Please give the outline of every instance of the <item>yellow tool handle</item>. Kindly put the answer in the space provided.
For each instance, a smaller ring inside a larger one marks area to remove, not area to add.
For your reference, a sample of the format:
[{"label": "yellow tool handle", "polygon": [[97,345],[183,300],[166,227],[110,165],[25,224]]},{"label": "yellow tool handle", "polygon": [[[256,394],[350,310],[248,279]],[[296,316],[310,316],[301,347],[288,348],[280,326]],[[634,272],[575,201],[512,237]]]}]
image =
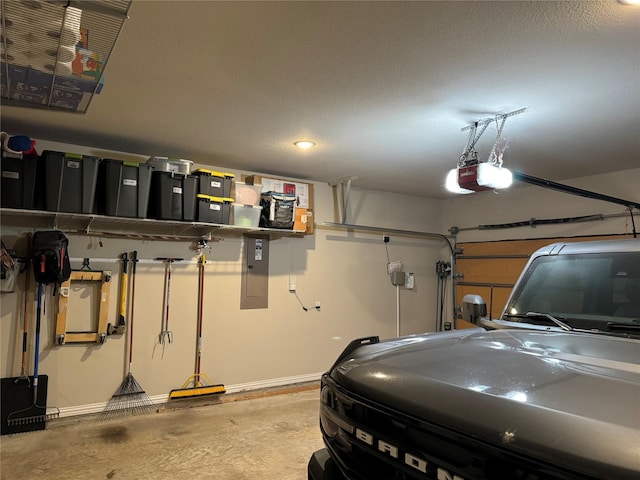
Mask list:
[{"label": "yellow tool handle", "polygon": [[119,320],[119,325],[126,325],[126,309],[127,291],[128,279],[127,270],[128,260],[128,255],[126,252],[122,254],[123,265],[123,269],[121,287],[120,307]]}]

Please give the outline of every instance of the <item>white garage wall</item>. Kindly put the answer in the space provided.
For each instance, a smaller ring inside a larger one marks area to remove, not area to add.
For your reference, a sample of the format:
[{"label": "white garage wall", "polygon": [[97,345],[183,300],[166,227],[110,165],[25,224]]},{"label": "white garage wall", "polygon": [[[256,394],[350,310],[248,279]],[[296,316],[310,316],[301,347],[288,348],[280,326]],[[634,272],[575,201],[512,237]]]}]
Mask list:
[{"label": "white garage wall", "polygon": [[[316,234],[302,238],[289,237],[270,241],[269,309],[239,310],[242,236],[223,236],[219,242],[210,242],[205,288],[202,369],[214,382],[241,389],[315,378],[326,369],[349,341],[359,336],[378,335],[385,339],[396,335],[396,290],[386,273],[387,256],[381,234],[324,228],[321,223],[337,221],[331,186],[314,183]],[[99,238],[70,235],[70,256],[76,258],[93,257],[92,268],[113,270],[109,313],[110,323],[117,321],[120,262],[115,261],[121,253],[137,250],[141,259],[172,256],[184,258],[192,263],[174,265],[171,288],[170,325],[175,341],[163,348],[156,342],[161,329],[164,269],[161,263],[139,263],[136,274],[134,375],[152,398],[160,397],[181,386],[194,369],[197,304],[197,254],[188,242],[144,241],[121,238]],[[54,344],[54,299],[47,294],[41,333],[40,373],[49,375],[48,404],[73,413],[108,401],[126,373],[125,337],[110,336],[104,345],[69,344],[60,346]],[[392,235],[388,246],[390,259],[403,261],[406,270],[415,273],[416,289],[400,291],[401,335],[435,330],[436,261],[449,259],[448,249],[438,241]],[[441,202],[401,195],[352,189],[348,223],[427,232],[439,232]],[[23,275],[17,292],[2,294],[0,334],[2,377],[15,376],[20,370],[23,299]],[[50,149],[124,159],[143,159],[135,156],[38,141],[39,150]],[[20,242],[24,232],[3,222],[2,238],[10,246],[25,247]],[[31,325],[28,372],[33,372],[33,327],[36,296],[30,295]],[[295,296],[287,290],[289,274],[296,274],[298,295],[310,311],[304,312]],[[320,312],[313,309],[314,301],[321,301]],[[74,262],[73,267],[80,268],[82,262]],[[80,324],[87,319],[75,318]]]}]

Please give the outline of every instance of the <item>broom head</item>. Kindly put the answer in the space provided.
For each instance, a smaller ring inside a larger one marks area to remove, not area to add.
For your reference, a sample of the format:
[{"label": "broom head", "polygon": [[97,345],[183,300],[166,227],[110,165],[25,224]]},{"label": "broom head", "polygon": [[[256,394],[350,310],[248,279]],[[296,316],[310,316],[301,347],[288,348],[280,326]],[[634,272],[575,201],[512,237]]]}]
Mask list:
[{"label": "broom head", "polygon": [[[222,394],[226,392],[225,386],[221,384],[213,385],[207,375],[203,374],[192,374],[186,381],[181,388],[172,390],[169,395],[169,399],[176,399],[202,396],[218,394]],[[187,387],[192,383],[193,387]]]}]

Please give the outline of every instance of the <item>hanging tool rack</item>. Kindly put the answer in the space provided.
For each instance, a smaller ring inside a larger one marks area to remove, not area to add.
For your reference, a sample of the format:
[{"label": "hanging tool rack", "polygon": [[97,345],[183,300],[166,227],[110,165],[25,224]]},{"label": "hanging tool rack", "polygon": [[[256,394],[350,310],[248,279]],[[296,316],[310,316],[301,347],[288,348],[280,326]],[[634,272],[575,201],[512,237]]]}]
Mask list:
[{"label": "hanging tool rack", "polygon": [[105,81],[104,72],[133,0],[84,0],[54,1],[36,0],[4,1],[0,1],[0,81],[2,105],[52,109],[85,114],[95,94],[100,93]]}]

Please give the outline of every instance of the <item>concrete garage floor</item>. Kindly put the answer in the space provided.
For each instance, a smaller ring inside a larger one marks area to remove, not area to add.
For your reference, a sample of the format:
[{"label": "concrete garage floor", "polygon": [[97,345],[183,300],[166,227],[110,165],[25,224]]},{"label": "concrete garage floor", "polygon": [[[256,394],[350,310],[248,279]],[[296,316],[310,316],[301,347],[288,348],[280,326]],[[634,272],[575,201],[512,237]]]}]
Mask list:
[{"label": "concrete garage floor", "polygon": [[50,421],[44,431],[4,436],[0,438],[1,472],[0,478],[8,480],[99,480],[188,479],[192,478],[224,480],[262,479],[295,480],[306,479],[306,465],[311,454],[322,446],[318,423],[319,391],[314,388],[306,391],[190,408],[166,409],[146,415],[133,416],[102,424],[88,419],[67,418]]}]

